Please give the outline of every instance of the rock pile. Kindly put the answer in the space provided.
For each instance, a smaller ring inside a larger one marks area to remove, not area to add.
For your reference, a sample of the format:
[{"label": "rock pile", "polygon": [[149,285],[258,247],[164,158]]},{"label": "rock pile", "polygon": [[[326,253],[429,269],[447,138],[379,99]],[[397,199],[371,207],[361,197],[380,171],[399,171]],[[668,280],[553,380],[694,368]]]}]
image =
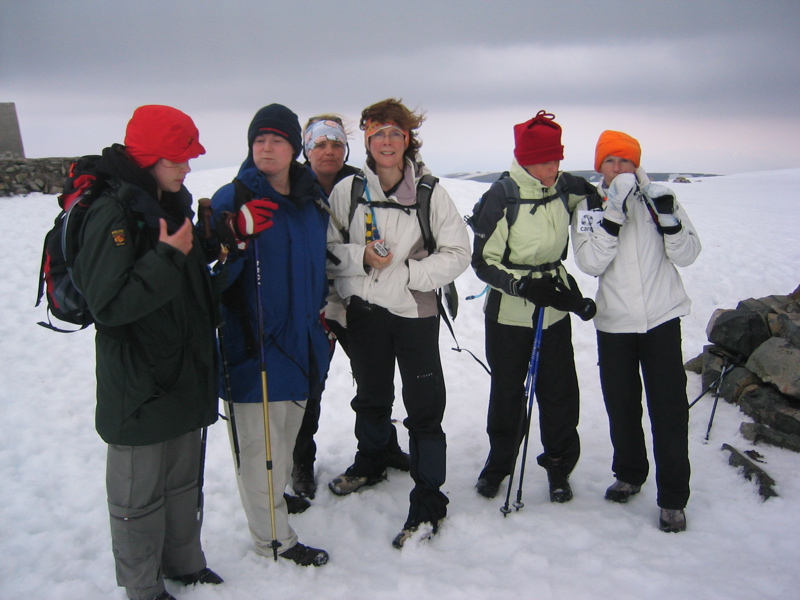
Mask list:
[{"label": "rock pile", "polygon": [[77,159],[73,158],[54,158],[33,159],[11,158],[0,159],[0,197],[18,196],[38,192],[46,194],[60,194],[63,190],[63,185],[70,166]]},{"label": "rock pile", "polygon": [[715,389],[721,372],[726,371],[719,388],[719,396],[737,406],[755,422],[742,423],[740,430],[743,436],[754,443],[762,442],[800,452],[800,286],[788,296],[776,295],[758,299],[748,299],[740,302],[735,309],[718,309],[712,316],[706,330],[711,346],[705,346],[702,356],[687,364],[687,369],[692,369],[692,363],[700,365],[704,389]]}]

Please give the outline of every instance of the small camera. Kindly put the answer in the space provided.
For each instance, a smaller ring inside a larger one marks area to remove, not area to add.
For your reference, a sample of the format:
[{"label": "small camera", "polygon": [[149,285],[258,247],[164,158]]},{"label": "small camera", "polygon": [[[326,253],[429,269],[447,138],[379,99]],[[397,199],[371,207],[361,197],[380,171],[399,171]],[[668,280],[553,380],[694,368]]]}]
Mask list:
[{"label": "small camera", "polygon": [[389,250],[387,246],[383,243],[379,241],[374,244],[373,247],[374,250],[379,256],[384,257],[389,254]]}]

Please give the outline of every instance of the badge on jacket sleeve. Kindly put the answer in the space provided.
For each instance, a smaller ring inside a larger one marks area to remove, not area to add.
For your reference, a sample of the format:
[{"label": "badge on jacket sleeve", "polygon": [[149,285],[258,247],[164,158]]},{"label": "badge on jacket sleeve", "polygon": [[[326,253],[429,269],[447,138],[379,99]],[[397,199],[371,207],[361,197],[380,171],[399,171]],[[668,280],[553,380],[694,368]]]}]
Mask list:
[{"label": "badge on jacket sleeve", "polygon": [[113,230],[111,233],[112,238],[116,246],[122,246],[126,245],[126,237],[124,228],[117,230]]},{"label": "badge on jacket sleeve", "polygon": [[583,211],[578,211],[577,217],[578,219],[578,231],[585,233],[594,233],[594,228],[602,219],[603,212],[595,210],[585,210]]}]

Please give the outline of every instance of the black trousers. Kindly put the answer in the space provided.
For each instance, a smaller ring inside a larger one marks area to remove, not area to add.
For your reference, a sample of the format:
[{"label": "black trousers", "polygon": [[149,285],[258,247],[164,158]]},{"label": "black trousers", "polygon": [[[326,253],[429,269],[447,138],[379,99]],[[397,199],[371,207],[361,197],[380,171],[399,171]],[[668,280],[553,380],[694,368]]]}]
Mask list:
[{"label": "black trousers", "polygon": [[[321,413],[321,404],[322,394],[325,388],[325,381],[313,386],[306,404],[300,431],[299,429],[293,452],[293,464],[311,470],[316,459],[316,452],[317,448],[314,437],[318,430]],[[329,321],[328,325],[334,334],[339,345],[349,358],[348,346],[347,329],[335,321]],[[389,443],[387,449],[389,453],[400,454],[402,451],[399,445],[396,428],[392,426]],[[335,344],[331,345],[331,359],[335,350]]]},{"label": "black trousers", "polygon": [[680,320],[676,318],[641,334],[597,332],[600,379],[609,420],[611,440],[614,450],[612,466],[615,477],[630,484],[642,485],[650,472],[642,423],[642,378],[644,386],[653,439],[653,453],[656,467],[657,503],[661,508],[680,509],[685,507],[689,497],[690,465],[688,455],[688,433],[689,411],[686,393],[686,376],[682,361]]},{"label": "black trousers", "polygon": [[[490,446],[490,452],[480,476],[498,483],[510,474],[522,438],[527,412],[527,399],[525,393],[525,382],[528,374],[535,332],[533,328],[504,325],[488,317],[485,321],[487,359],[492,372],[487,424]],[[539,410],[540,437],[544,452],[536,459],[540,465],[547,468],[557,462],[561,471],[568,475],[574,469],[580,454],[580,442],[578,431],[580,397],[571,338],[571,322],[569,316],[543,330],[535,395]]]},{"label": "black trousers", "polygon": [[438,345],[439,331],[439,317],[421,318],[405,318],[394,315],[387,310],[354,297],[348,307],[347,316],[350,359],[357,385],[357,395],[350,404],[356,413],[355,434],[359,444],[354,463],[347,471],[348,475],[366,476],[382,474],[386,467],[386,450],[392,434],[391,413],[394,396],[395,361],[398,366],[403,384],[402,397],[408,416],[403,422],[409,433],[411,476],[416,484],[410,495],[410,510],[406,525],[416,525],[425,521],[437,522],[445,516],[448,499],[439,489],[444,483],[446,475],[446,439],[441,425],[445,409],[446,395]]}]

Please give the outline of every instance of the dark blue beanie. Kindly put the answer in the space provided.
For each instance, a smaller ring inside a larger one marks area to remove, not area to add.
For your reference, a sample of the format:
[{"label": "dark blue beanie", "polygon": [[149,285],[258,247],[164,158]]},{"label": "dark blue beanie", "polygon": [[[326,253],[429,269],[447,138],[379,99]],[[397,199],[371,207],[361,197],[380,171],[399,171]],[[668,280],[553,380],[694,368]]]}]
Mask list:
[{"label": "dark blue beanie", "polygon": [[298,116],[285,106],[274,103],[260,109],[253,118],[248,130],[248,145],[251,152],[254,140],[259,134],[270,133],[282,136],[289,141],[295,152],[295,159],[299,156],[302,150],[302,134]]}]

